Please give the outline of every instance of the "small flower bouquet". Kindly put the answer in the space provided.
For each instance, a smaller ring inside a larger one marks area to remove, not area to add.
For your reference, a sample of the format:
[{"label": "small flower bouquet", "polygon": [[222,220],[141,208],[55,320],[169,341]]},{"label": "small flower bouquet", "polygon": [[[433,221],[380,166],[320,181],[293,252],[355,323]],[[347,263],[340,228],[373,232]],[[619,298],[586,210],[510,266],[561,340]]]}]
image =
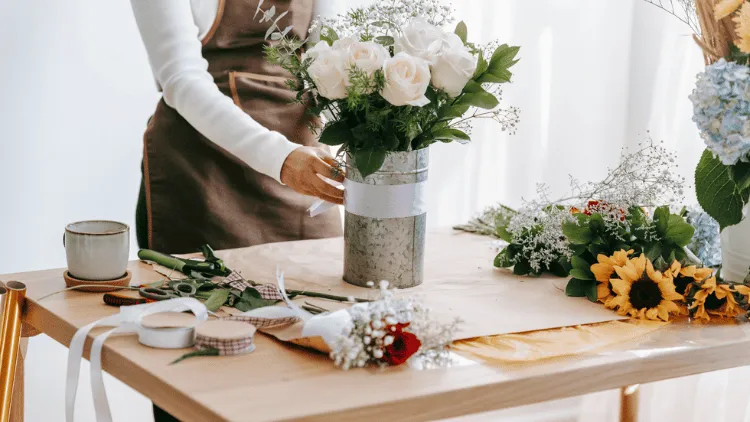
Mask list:
[{"label": "small flower bouquet", "polygon": [[349,153],[360,173],[365,177],[381,168],[388,152],[421,150],[436,142],[469,142],[469,122],[474,119],[492,119],[500,123],[503,130],[513,130],[518,120],[518,108],[500,108],[501,85],[512,80],[509,68],[515,64],[519,47],[487,45],[482,46],[468,42],[466,25],[460,21],[453,32],[444,31],[441,27],[451,22],[450,7],[442,6],[437,0],[413,1],[380,0],[370,7],[352,9],[346,14],[330,19],[319,19],[312,24],[311,33],[319,33],[321,41],[307,48],[308,41],[288,38],[289,28],[282,29],[277,25],[281,16],[275,16],[275,8],[264,10],[258,5],[261,20],[272,23],[267,35],[274,42],[265,50],[269,62],[282,67],[290,73],[289,87],[297,93],[297,101],[308,103],[312,114],[325,116],[327,121],[321,129],[320,143],[341,147],[340,151]]},{"label": "small flower bouquet", "polygon": [[459,322],[447,325],[441,325],[430,318],[430,311],[414,298],[395,298],[392,291],[388,290],[388,283],[383,280],[380,284],[380,299],[370,302],[357,304],[344,312],[348,312],[352,321],[335,340],[332,345],[330,355],[336,365],[346,370],[353,367],[363,367],[369,364],[386,365],[401,365],[413,357],[421,360],[425,363],[439,366],[449,362],[448,347],[451,343]]}]

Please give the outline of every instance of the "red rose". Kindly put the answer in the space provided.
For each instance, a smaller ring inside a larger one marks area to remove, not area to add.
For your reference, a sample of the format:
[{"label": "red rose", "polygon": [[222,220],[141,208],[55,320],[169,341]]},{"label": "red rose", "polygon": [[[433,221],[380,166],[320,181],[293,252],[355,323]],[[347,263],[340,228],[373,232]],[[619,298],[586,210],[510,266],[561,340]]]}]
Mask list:
[{"label": "red rose", "polygon": [[391,365],[399,365],[405,362],[421,348],[421,342],[414,333],[402,331],[409,324],[398,324],[393,328],[397,329],[394,331],[388,330],[390,335],[394,337],[394,342],[385,347],[384,354],[382,360]]}]

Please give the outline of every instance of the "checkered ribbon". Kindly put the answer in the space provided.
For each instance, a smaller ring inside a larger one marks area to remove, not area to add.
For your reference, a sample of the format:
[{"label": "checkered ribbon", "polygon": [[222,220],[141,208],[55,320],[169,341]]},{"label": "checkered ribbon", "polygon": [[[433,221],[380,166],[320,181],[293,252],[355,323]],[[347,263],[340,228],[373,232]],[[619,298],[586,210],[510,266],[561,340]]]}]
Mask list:
[{"label": "checkered ribbon", "polygon": [[241,291],[241,292],[249,288],[255,289],[260,295],[261,299],[282,301],[283,297],[276,286],[272,284],[264,284],[254,285],[250,282],[244,279],[238,271],[233,271],[230,275],[216,282],[220,286],[229,286],[234,289]]},{"label": "checkered ribbon", "polygon": [[301,318],[297,316],[293,316],[277,318],[269,318],[252,316],[242,315],[238,315],[236,316],[227,317],[223,319],[249,323],[253,325],[257,328],[267,328],[285,325],[290,325],[301,321]]},{"label": "checkered ribbon", "polygon": [[208,349],[218,349],[219,355],[224,356],[235,355],[249,352],[254,349],[254,340],[253,336],[239,339],[218,339],[203,335],[196,334],[195,343],[194,347],[199,350]]}]

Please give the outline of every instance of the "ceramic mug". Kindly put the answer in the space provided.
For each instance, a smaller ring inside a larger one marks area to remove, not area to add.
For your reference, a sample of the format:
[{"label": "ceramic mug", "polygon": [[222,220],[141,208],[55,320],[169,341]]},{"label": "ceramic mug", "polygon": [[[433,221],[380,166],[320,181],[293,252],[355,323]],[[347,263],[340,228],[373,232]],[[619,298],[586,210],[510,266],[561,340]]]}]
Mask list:
[{"label": "ceramic mug", "polygon": [[66,226],[63,242],[65,247],[68,267],[71,276],[83,280],[103,281],[119,279],[125,275],[128,263],[130,240],[129,226],[123,223],[112,221],[91,220],[72,223]]}]

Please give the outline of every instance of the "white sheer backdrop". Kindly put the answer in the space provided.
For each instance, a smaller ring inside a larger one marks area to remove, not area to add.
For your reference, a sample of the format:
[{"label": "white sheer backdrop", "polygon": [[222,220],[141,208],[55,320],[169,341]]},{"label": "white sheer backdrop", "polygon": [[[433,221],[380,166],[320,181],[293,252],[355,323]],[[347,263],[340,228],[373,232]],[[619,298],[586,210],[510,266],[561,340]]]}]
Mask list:
[{"label": "white sheer backdrop", "polygon": [[[473,145],[438,145],[431,151],[430,225],[434,227],[461,223],[486,206],[500,201],[517,207],[524,197],[533,196],[536,183],[546,182],[555,194],[566,190],[568,173],[587,180],[602,177],[617,160],[621,147],[638,143],[650,129],[652,137],[679,151],[681,172],[689,179],[702,147],[691,121],[687,96],[703,61],[685,26],[641,0],[455,0],[459,18],[467,21],[471,40],[488,41],[495,38],[522,46],[520,63],[515,67],[514,83],[505,89],[507,103],[522,107],[522,121],[515,136],[509,136],[490,123],[475,127]],[[87,218],[112,218],[131,223],[138,185],[142,130],[157,97],[127,1],[71,0],[8,1],[0,10],[0,27],[6,41],[0,45],[0,93],[0,273],[64,266],[60,235],[65,222]],[[750,391],[745,368],[643,386],[641,421],[671,420],[694,421],[744,421]],[[42,335],[31,341],[27,377],[27,421],[63,421],[64,348]],[[577,420],[596,421],[615,420],[617,393],[604,393],[503,412],[480,418],[484,420],[564,421]],[[149,402],[120,383],[108,377],[109,396],[118,421],[149,420]],[[78,421],[93,421],[89,391],[81,391]],[[333,8],[356,3],[344,0],[321,0]]]}]

